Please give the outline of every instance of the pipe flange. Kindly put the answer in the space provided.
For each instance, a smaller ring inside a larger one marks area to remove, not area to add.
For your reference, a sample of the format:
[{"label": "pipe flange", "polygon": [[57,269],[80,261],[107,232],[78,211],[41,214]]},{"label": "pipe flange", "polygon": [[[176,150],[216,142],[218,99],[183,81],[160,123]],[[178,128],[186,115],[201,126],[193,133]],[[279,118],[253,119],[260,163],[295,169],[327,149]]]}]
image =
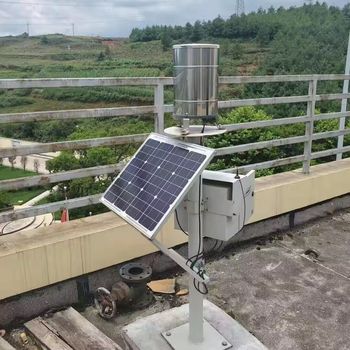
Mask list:
[{"label": "pipe flange", "polygon": [[130,284],[131,283],[144,284],[150,281],[152,273],[152,269],[150,266],[140,263],[131,263],[124,265],[120,268],[119,272],[121,277],[123,281]]}]

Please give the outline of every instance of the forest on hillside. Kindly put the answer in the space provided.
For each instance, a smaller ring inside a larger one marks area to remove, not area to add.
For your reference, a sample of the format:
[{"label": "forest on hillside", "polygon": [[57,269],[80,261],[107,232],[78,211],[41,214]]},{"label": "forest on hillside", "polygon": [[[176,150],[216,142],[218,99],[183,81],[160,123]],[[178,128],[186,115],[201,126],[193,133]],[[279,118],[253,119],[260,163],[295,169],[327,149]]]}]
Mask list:
[{"label": "forest on hillside", "polygon": [[240,16],[232,15],[226,20],[220,16],[210,21],[197,21],[193,24],[188,23],[184,26],[175,26],[159,25],[147,27],[143,29],[134,28],[130,35],[130,40],[136,42],[145,42],[155,40],[161,40],[165,49],[169,47],[174,43],[182,43],[197,42],[205,40],[214,41],[218,39],[236,40],[240,43],[251,39],[261,46],[270,48],[269,52],[261,67],[257,71],[262,74],[339,73],[343,72],[347,38],[350,27],[350,2],[342,9],[322,3],[306,4],[300,7],[293,7],[286,9],[282,7],[276,9],[272,7],[266,10],[260,9],[256,12]]}]

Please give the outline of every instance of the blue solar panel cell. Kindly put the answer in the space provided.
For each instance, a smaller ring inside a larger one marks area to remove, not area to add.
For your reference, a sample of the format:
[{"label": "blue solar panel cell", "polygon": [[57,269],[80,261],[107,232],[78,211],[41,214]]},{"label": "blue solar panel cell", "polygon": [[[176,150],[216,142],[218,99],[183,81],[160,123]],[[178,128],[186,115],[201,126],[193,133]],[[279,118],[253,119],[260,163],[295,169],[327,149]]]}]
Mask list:
[{"label": "blue solar panel cell", "polygon": [[186,144],[158,135],[153,134],[145,142],[102,197],[102,202],[133,225],[150,238],[154,235],[174,208],[180,201],[194,180],[209,162],[214,151],[200,146]]}]

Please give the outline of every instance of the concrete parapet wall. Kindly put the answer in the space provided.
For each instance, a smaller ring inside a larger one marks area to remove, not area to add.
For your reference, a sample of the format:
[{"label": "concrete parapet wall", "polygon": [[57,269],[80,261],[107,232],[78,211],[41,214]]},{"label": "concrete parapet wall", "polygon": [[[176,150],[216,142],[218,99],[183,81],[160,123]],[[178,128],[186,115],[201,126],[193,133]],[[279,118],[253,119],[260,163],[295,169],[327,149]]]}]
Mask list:
[{"label": "concrete parapet wall", "polygon": [[[93,288],[106,282],[104,276],[116,276],[116,265],[127,261],[154,253],[156,249],[149,241],[113,213],[108,213],[49,227],[0,237],[0,299],[4,299],[33,290],[57,284],[47,289],[57,292],[55,288],[62,282],[83,275],[88,275],[86,282]],[[292,225],[302,223],[318,216],[326,214],[338,209],[350,206],[350,200],[347,196],[312,207],[305,210],[301,209],[350,193],[350,160],[343,160],[312,167],[312,174],[306,175],[298,171],[293,171],[257,179],[255,199],[255,212],[248,226],[229,243],[233,243],[287,229]],[[168,246],[181,245],[188,238],[180,232],[173,229],[173,223],[170,219],[158,237]],[[153,255],[144,259],[153,261],[157,256],[157,268],[159,272],[175,266],[167,258]],[[14,308],[12,298],[0,302],[0,325],[6,323],[4,307],[8,312]],[[75,302],[78,295],[73,291],[65,300]],[[12,312],[9,321],[13,321],[16,314]],[[42,292],[30,293],[30,298]],[[29,298],[28,294],[22,298]]]}]

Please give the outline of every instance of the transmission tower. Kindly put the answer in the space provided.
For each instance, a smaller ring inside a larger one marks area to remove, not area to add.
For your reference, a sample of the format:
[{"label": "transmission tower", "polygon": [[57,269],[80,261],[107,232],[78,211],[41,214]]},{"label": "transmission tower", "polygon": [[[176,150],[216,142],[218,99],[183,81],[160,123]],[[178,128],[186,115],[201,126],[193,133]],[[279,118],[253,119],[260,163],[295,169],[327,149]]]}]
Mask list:
[{"label": "transmission tower", "polygon": [[245,7],[244,0],[236,0],[236,15],[239,16],[245,13]]}]

